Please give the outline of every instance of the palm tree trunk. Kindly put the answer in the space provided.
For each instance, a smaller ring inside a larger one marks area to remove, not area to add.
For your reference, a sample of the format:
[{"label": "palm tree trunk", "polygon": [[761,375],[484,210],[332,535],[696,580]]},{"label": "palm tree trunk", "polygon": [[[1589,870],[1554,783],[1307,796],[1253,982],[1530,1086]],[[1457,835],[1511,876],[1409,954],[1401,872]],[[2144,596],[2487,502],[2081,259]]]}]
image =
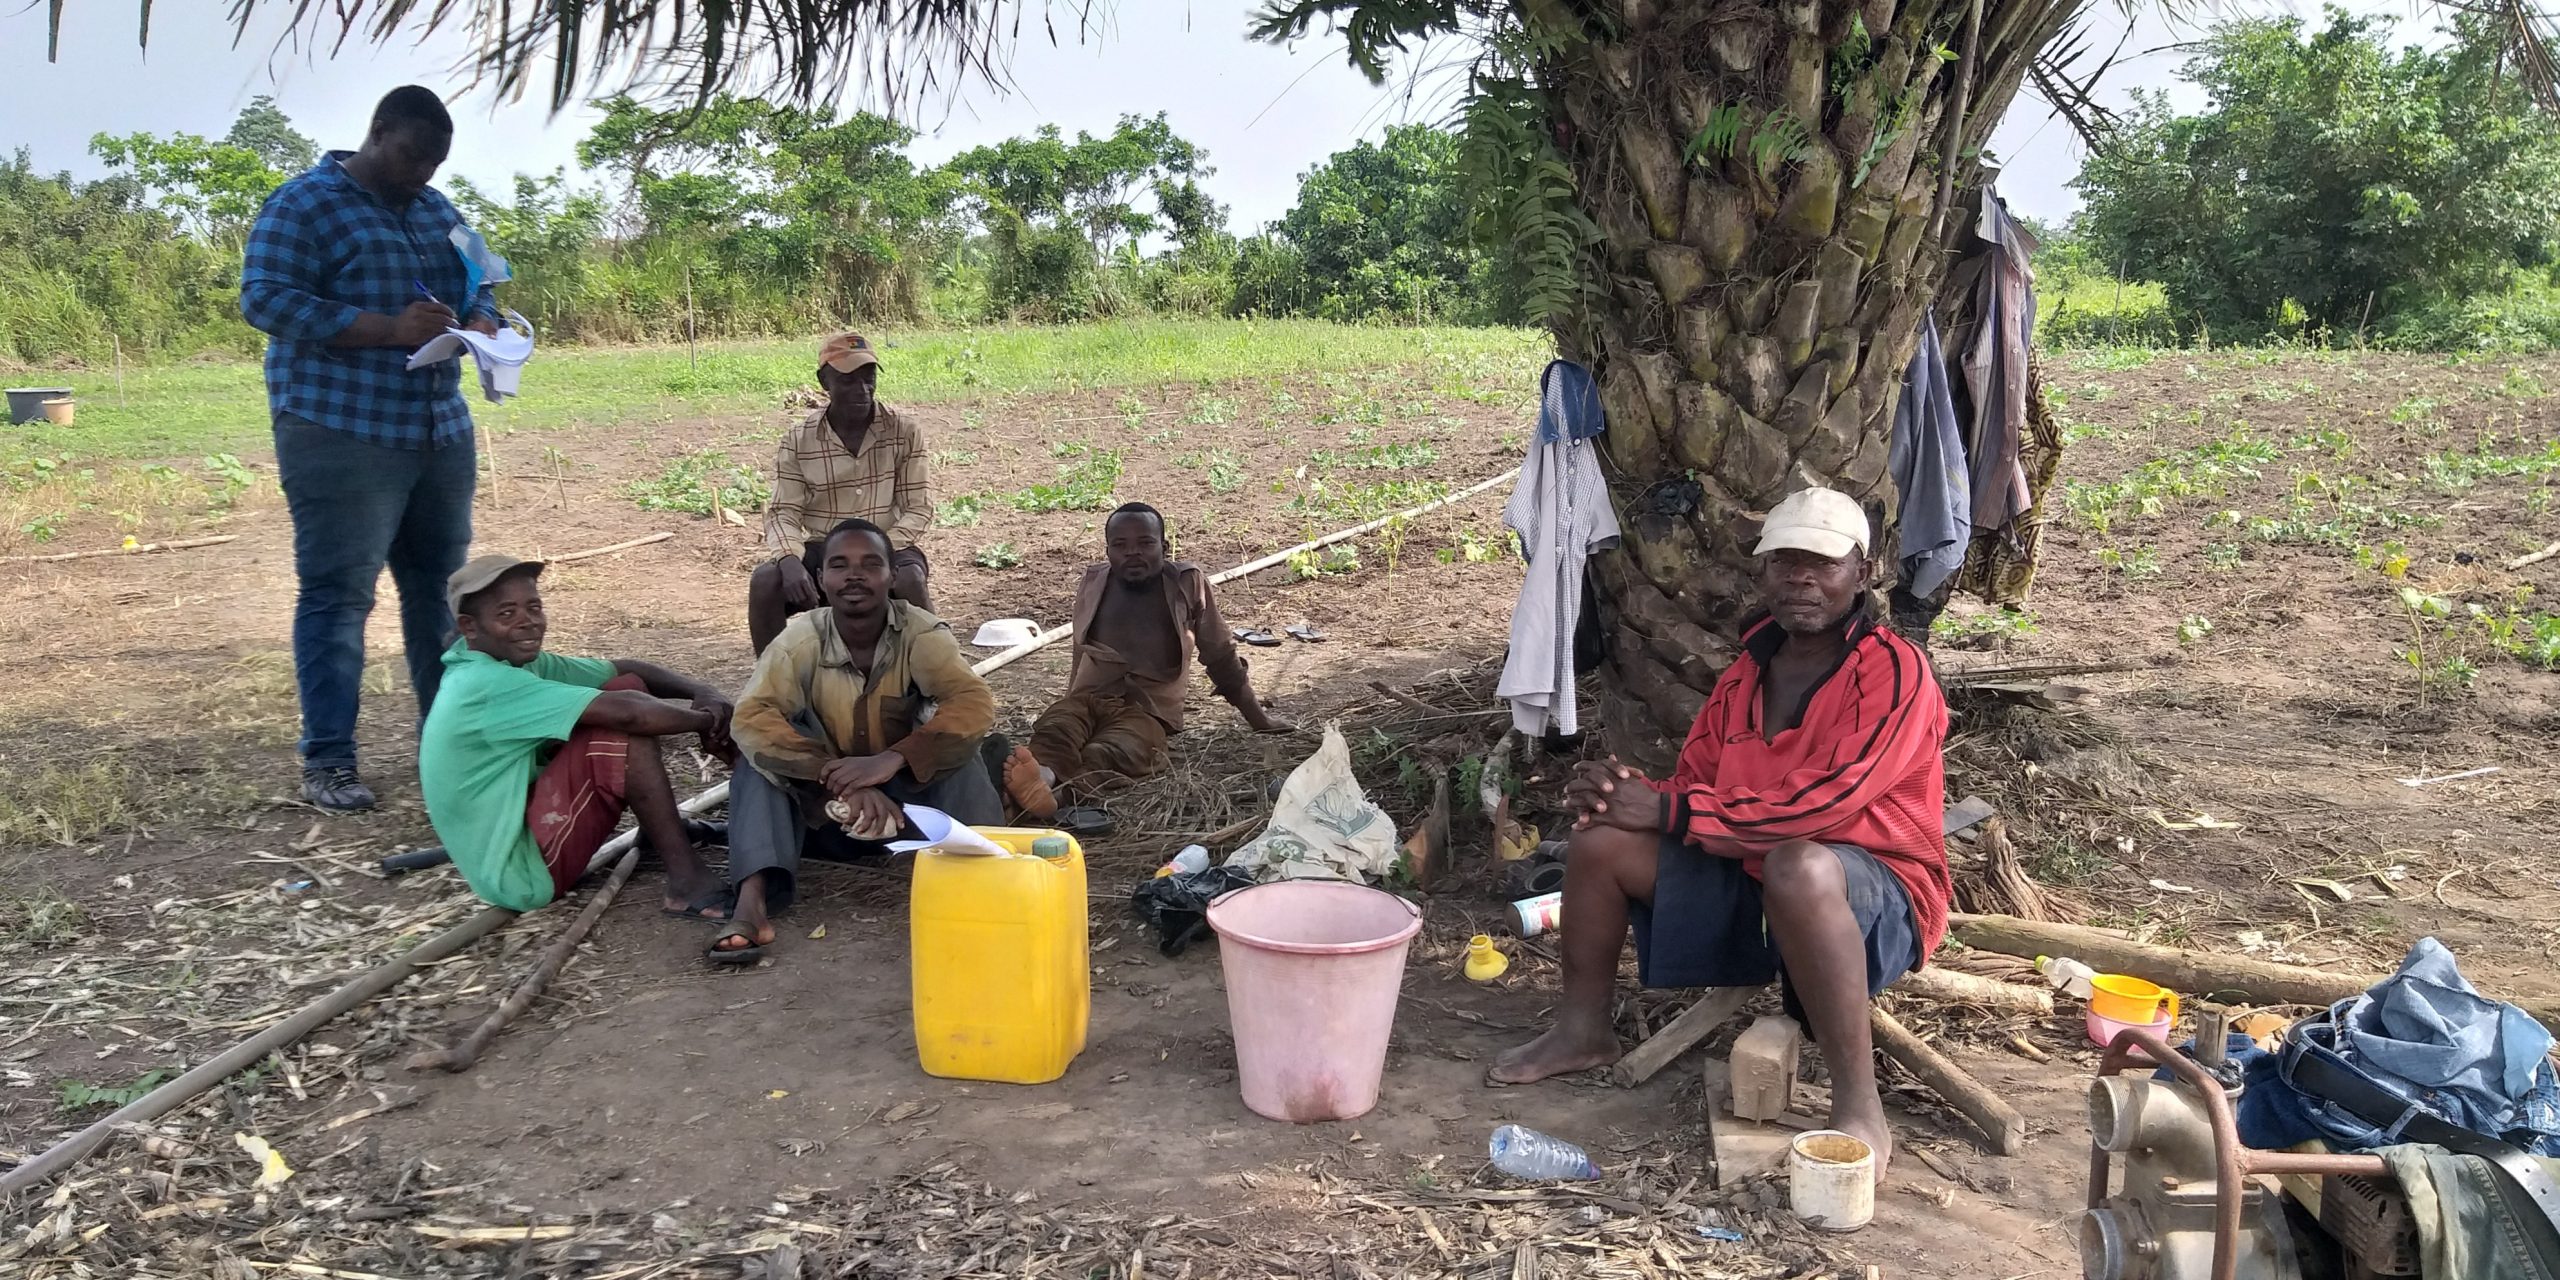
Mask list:
[{"label": "palm tree trunk", "polygon": [[[1946,264],[1943,245],[1925,244],[1939,184],[1968,0],[1738,3],[1620,0],[1614,23],[1593,22],[1538,69],[1560,153],[1576,180],[1576,201],[1602,234],[1583,262],[1592,285],[1578,314],[1553,318],[1561,349],[1597,373],[1611,424],[1605,447],[1626,540],[1593,564],[1610,645],[1599,708],[1614,751],[1660,766],[1734,652],[1735,630],[1754,605],[1749,551],[1761,512],[1793,489],[1824,483],[1860,498],[1881,529],[1891,527],[1896,503],[1886,464],[1894,402]],[[1957,157],[1957,199],[1979,180],[1979,146],[2015,96],[2029,58],[2070,15],[2079,0],[1986,0]],[[1544,0],[1523,0],[1533,28],[1558,21]],[[1947,240],[1961,239],[1963,219],[1949,218]]]}]

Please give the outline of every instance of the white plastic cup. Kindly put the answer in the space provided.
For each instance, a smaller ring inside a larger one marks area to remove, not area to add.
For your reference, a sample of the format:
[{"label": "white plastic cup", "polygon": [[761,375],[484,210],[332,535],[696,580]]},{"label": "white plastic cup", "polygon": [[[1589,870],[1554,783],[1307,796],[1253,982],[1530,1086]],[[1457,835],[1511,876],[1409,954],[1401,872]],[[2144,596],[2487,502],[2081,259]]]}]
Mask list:
[{"label": "white plastic cup", "polygon": [[1562,902],[1561,891],[1511,902],[1510,907],[1516,936],[1523,938],[1533,937],[1556,928],[1559,922]]},{"label": "white plastic cup", "polygon": [[1800,1220],[1817,1230],[1848,1233],[1863,1228],[1872,1220],[1874,1209],[1875,1162],[1873,1150],[1862,1139],[1837,1130],[1816,1130],[1800,1134],[1790,1142],[1788,1162],[1791,1210]]}]

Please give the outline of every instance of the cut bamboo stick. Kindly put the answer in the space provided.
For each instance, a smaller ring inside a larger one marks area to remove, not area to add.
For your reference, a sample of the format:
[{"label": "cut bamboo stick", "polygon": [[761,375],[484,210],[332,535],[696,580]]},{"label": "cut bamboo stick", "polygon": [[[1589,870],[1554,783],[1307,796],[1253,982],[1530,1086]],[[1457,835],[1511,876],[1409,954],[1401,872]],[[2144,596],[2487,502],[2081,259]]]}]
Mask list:
[{"label": "cut bamboo stick", "polygon": [[671,532],[662,531],[650,535],[604,546],[547,558],[544,564],[563,564],[602,556],[671,539],[676,535]]},{"label": "cut bamboo stick", "polygon": [[238,535],[221,535],[200,538],[141,544],[128,548],[124,547],[10,557],[8,562],[27,563],[46,563],[192,549],[229,543],[237,540]]}]

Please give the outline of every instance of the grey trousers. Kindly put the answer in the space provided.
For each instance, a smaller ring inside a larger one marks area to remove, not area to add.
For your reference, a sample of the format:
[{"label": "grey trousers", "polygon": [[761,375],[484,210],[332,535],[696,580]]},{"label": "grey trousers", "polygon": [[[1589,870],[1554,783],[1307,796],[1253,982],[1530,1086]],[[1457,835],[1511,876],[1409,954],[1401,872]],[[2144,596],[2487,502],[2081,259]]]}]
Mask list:
[{"label": "grey trousers", "polygon": [[[729,881],[734,887],[757,873],[773,872],[765,887],[768,912],[784,910],[795,897],[797,870],[804,856],[841,861],[887,856],[886,843],[852,838],[824,813],[827,796],[815,783],[794,781],[787,787],[776,784],[754,768],[741,765],[733,774],[729,799]],[[974,752],[955,767],[923,785],[903,771],[880,789],[893,801],[936,808],[972,826],[999,826],[1005,819],[1002,799],[980,755]],[[899,838],[919,838],[920,834],[909,824]]]}]

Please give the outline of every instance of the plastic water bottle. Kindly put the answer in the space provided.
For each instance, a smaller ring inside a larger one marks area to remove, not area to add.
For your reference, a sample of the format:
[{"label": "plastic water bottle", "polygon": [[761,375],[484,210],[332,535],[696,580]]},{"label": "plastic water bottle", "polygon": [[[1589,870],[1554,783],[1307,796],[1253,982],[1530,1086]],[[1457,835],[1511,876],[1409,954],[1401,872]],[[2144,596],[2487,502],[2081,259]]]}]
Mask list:
[{"label": "plastic water bottle", "polygon": [[1193,844],[1184,847],[1176,856],[1155,873],[1159,877],[1177,874],[1192,874],[1206,869],[1209,863],[1209,852],[1204,846]]},{"label": "plastic water bottle", "polygon": [[2091,983],[2097,972],[2081,962],[2065,957],[2040,957],[2035,962],[2037,969],[2055,989],[2065,991],[2071,996],[2085,1000],[2090,998],[2094,992]]},{"label": "plastic water bottle", "polygon": [[1573,1180],[1597,1180],[1601,1172],[1580,1147],[1518,1125],[1504,1124],[1492,1133],[1488,1148],[1491,1161],[1498,1169],[1519,1179],[1534,1181]]}]

